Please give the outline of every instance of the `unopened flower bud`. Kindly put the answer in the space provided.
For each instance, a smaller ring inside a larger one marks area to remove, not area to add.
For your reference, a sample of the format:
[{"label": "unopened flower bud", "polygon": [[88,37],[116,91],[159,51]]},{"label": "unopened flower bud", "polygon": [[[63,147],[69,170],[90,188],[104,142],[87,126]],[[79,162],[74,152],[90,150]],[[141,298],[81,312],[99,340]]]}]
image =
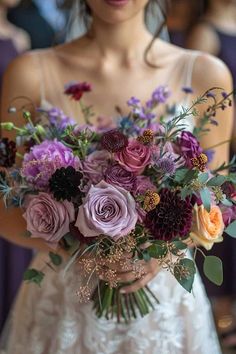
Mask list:
[{"label": "unopened flower bud", "polygon": [[11,122],[7,122],[5,123],[1,123],[2,130],[3,129],[10,131],[14,129],[14,124]]}]

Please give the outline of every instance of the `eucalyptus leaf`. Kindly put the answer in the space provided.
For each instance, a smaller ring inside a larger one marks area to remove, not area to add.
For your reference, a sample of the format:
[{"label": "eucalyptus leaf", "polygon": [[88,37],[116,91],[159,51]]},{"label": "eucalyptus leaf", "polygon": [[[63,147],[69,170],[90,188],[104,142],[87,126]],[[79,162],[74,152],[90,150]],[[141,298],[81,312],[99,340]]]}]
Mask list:
[{"label": "eucalyptus leaf", "polygon": [[183,250],[187,249],[187,244],[183,242],[176,240],[178,241],[173,241],[171,244],[176,248],[179,250]]},{"label": "eucalyptus leaf", "polygon": [[194,276],[196,272],[196,269],[195,264],[191,259],[185,258],[183,259],[182,259],[175,265],[174,270],[174,275],[176,279],[184,289],[185,289],[190,293],[191,293],[194,280]]},{"label": "eucalyptus leaf", "polygon": [[200,196],[205,209],[209,212],[210,212],[211,206],[211,196],[210,192],[208,188],[203,188],[200,192]]},{"label": "eucalyptus leaf", "polygon": [[198,177],[199,182],[204,184],[205,183],[206,183],[209,177],[208,173],[206,171],[205,173],[201,173]]},{"label": "eucalyptus leaf", "polygon": [[236,220],[230,224],[225,230],[225,234],[226,233],[230,236],[234,238],[236,238]]},{"label": "eucalyptus leaf", "polygon": [[210,179],[207,183],[208,186],[220,186],[226,181],[226,177],[222,175],[217,175],[219,176],[216,176]]},{"label": "eucalyptus leaf", "polygon": [[27,269],[24,274],[23,276],[23,280],[26,281],[34,283],[40,286],[43,279],[45,275],[44,273],[33,268],[31,269]]},{"label": "eucalyptus leaf", "polygon": [[234,204],[229,200],[225,198],[220,202],[224,205],[230,207]]},{"label": "eucalyptus leaf", "polygon": [[58,266],[60,266],[62,263],[62,257],[58,254],[51,252],[49,254],[50,259],[53,264],[53,265]]},{"label": "eucalyptus leaf", "polygon": [[155,258],[158,259],[163,258],[167,255],[168,251],[168,249],[166,243],[163,241],[155,241],[155,243],[154,243],[146,249],[148,252],[151,258]]},{"label": "eucalyptus leaf", "polygon": [[209,280],[215,284],[219,286],[222,285],[223,281],[223,267],[222,262],[219,257],[213,256],[206,256],[204,260],[203,269],[204,273]]},{"label": "eucalyptus leaf", "polygon": [[188,169],[184,168],[180,169],[178,169],[175,174],[174,179],[177,183],[179,183],[184,180],[185,177],[187,172],[188,172]]}]

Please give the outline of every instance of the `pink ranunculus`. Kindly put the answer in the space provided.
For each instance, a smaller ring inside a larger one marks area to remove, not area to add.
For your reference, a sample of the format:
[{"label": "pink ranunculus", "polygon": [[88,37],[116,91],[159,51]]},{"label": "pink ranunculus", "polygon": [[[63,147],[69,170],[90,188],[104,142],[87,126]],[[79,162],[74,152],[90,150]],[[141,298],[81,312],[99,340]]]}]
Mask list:
[{"label": "pink ranunculus", "polygon": [[136,195],[141,194],[145,194],[147,190],[151,190],[155,191],[156,189],[155,185],[151,182],[150,178],[146,176],[137,176],[133,191],[134,194]]},{"label": "pink ranunculus", "polygon": [[89,178],[91,182],[95,184],[100,182],[104,177],[105,171],[107,168],[109,164],[110,158],[111,160],[111,155],[108,151],[104,150],[100,150],[102,151],[95,151],[88,155],[84,161],[83,164],[83,173]]},{"label": "pink ranunculus", "polygon": [[115,155],[115,159],[128,171],[135,172],[133,173],[137,174],[141,173],[150,162],[152,151],[150,147],[139,142],[140,141],[134,140],[130,140],[127,147],[126,147],[121,151],[116,153]]},{"label": "pink ranunculus", "polygon": [[31,233],[33,238],[40,238],[44,240],[53,246],[55,246],[62,237],[69,232],[69,225],[75,218],[75,213],[73,204],[67,201],[59,202],[53,199],[52,195],[42,192],[37,195],[31,198],[27,204],[25,212],[23,216],[27,223],[27,230]]},{"label": "pink ranunculus", "polygon": [[129,192],[120,187],[111,185],[102,180],[100,183],[95,186],[91,186],[90,190],[85,198],[82,206],[80,206],[78,216],[75,225],[85,237],[95,237],[101,235],[106,235],[116,240],[129,234],[135,227],[138,217],[135,201]]}]

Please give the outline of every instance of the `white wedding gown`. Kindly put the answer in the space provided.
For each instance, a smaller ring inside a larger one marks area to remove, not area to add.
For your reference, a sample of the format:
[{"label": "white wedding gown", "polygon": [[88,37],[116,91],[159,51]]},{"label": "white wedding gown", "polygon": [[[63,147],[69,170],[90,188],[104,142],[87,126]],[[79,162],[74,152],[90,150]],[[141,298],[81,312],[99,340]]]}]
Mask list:
[{"label": "white wedding gown", "polygon": [[[17,298],[3,336],[0,353],[5,354],[135,354],[220,354],[221,352],[213,322],[210,305],[198,274],[195,279],[193,293],[189,294],[183,289],[169,272],[163,270],[153,279],[149,285],[160,301],[155,310],[145,317],[134,320],[128,325],[96,318],[92,308],[92,304],[80,304],[74,295],[74,287],[80,275],[75,273],[72,268],[64,278],[63,271],[56,273],[46,269],[47,273],[41,288],[33,284],[23,284]],[[37,254],[31,266],[40,269],[45,268],[46,254]],[[194,60],[190,59],[187,71],[187,80],[190,80]]]}]

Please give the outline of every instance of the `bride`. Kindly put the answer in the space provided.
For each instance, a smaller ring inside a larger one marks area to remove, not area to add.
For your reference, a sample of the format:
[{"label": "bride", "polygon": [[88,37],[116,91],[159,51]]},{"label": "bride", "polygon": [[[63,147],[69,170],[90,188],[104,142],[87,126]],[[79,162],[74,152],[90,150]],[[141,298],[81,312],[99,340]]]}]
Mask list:
[{"label": "bride", "polygon": [[[17,126],[22,122],[20,113],[17,117],[7,114],[13,98],[21,96],[30,97],[37,106],[49,107],[56,106],[62,109],[66,114],[74,117],[78,123],[84,124],[79,107],[67,99],[63,94],[63,85],[73,80],[90,82],[93,86],[93,91],[85,97],[85,104],[92,103],[99,118],[95,118],[93,123],[107,125],[117,113],[115,107],[119,106],[123,113],[128,112],[125,103],[128,98],[135,95],[145,101],[149,98],[151,92],[159,85],[167,84],[172,90],[172,102],[179,102],[183,105],[189,103],[181,88],[186,86],[194,88],[193,99],[211,87],[223,87],[226,92],[231,91],[232,82],[228,69],[219,60],[207,55],[178,48],[167,43],[158,38],[153,39],[145,24],[145,15],[153,5],[160,6],[159,0],[86,0],[82,5],[90,25],[84,36],[54,48],[27,53],[13,62],[5,76],[2,99],[2,119],[6,121],[16,119]],[[217,354],[221,353],[212,321],[210,307],[199,277],[196,277],[193,294],[188,294],[167,271],[158,269],[157,263],[153,260],[146,264],[145,276],[126,288],[126,292],[131,292],[149,283],[160,302],[155,311],[143,318],[139,318],[127,325],[96,318],[91,308],[91,304],[79,304],[74,297],[70,285],[79,280],[79,275],[75,268],[66,276],[49,271],[41,288],[30,284],[23,284],[13,307],[6,338],[2,342],[2,353],[13,354],[123,354],[128,353],[133,354]],[[37,253],[32,266],[39,269],[44,266],[48,249],[42,240],[23,238],[26,226],[19,210],[5,210],[2,204],[0,220],[0,234],[7,239],[20,245],[36,249]],[[218,113],[219,125],[212,128],[210,133],[200,141],[204,148],[229,139],[231,130],[232,114],[230,110]],[[217,147],[213,166],[228,160],[228,145]],[[21,107],[26,101],[20,99],[15,102]],[[193,128],[194,120],[189,121],[189,127]],[[207,108],[202,104],[201,111]]]}]

